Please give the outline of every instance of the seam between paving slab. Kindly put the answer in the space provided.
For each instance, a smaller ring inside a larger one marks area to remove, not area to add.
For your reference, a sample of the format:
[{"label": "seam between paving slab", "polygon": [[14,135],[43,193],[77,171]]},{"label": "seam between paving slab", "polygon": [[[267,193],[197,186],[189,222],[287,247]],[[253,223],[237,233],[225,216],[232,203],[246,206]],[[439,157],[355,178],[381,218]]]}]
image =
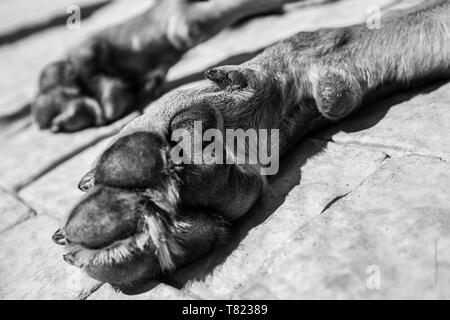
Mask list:
[{"label": "seam between paving slab", "polygon": [[112,133],[106,133],[102,135],[80,147],[74,150],[60,158],[54,161],[45,168],[40,171],[40,172],[16,185],[13,188],[9,189],[0,186],[0,190],[10,195],[16,200],[22,204],[30,211],[30,215],[21,220],[18,221],[0,232],[0,234],[11,229],[12,228],[21,224],[31,218],[38,216],[47,216],[60,221],[60,218],[46,211],[43,211],[39,213],[36,209],[19,195],[19,191],[36,181],[40,178],[49,173],[54,169],[58,167],[84,151],[100,143],[106,139],[113,136],[117,134],[117,132]]},{"label": "seam between paving slab", "polygon": [[29,212],[29,215],[9,226],[0,232],[0,235],[5,232],[16,226],[21,224],[29,219],[37,216],[37,211],[29,204],[23,199],[21,198],[17,192],[11,191],[0,187],[0,190],[14,198],[15,200],[21,204],[26,207]]},{"label": "seam between paving slab", "polygon": [[72,158],[76,156],[89,148],[94,146],[104,140],[117,134],[117,132],[112,133],[106,133],[97,137],[96,138],[81,146],[60,157],[60,158],[53,161],[48,165],[32,176],[25,179],[13,185],[12,189],[14,192],[18,192],[22,189],[28,186],[43,176]]}]

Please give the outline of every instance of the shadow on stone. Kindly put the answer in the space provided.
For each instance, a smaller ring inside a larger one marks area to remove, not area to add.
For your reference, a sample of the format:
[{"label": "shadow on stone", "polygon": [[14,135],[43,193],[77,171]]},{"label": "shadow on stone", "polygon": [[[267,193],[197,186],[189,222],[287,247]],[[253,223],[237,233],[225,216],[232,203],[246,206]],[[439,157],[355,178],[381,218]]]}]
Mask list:
[{"label": "shadow on stone", "polygon": [[[63,14],[50,19],[50,20],[28,26],[25,26],[13,31],[4,34],[0,34],[0,46],[18,41],[37,33],[41,32],[54,27],[60,26],[65,24],[68,16],[67,14]],[[106,0],[101,2],[85,6],[81,8],[82,18],[85,19],[89,17],[98,10],[111,3],[113,0]]]}]

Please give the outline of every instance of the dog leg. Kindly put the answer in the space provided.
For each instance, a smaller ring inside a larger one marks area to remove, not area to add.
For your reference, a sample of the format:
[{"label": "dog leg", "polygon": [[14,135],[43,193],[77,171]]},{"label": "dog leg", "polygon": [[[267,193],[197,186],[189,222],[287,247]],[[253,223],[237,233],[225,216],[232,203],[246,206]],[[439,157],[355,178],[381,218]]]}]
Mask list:
[{"label": "dog leg", "polygon": [[153,7],[140,15],[126,22],[98,33],[80,45],[72,49],[65,60],[53,63],[42,70],[39,82],[39,92],[32,105],[32,116],[41,129],[50,129],[55,132],[62,131],[77,131],[87,127],[105,125],[121,117],[134,107],[136,95],[143,90],[151,92],[156,96],[162,85],[168,69],[179,60],[187,50],[213,36],[226,27],[247,16],[259,14],[281,7],[286,0],[231,0],[227,1],[159,0]]},{"label": "dog leg", "polygon": [[[88,269],[92,276],[110,282],[124,282],[141,277],[146,269],[152,277],[165,269],[158,269],[155,264],[174,256],[172,267],[176,267],[199,255],[190,249],[178,251],[182,244],[215,230],[205,243],[210,244],[223,229],[216,213],[231,221],[245,214],[261,191],[263,180],[256,166],[232,165],[185,163],[175,164],[171,153],[179,141],[171,135],[178,129],[186,129],[191,136],[212,128],[221,131],[229,129],[278,129],[280,133],[279,150],[285,151],[306,132],[346,116],[358,108],[364,102],[384,92],[386,86],[409,86],[419,81],[450,76],[450,4],[446,1],[438,1],[429,6],[383,22],[381,30],[371,30],[363,25],[298,34],[267,49],[259,56],[241,65],[217,67],[206,72],[206,77],[213,81],[210,85],[172,92],[154,103],[150,111],[127,125],[113,144],[101,156],[93,172],[97,186],[89,190],[69,216],[69,222],[54,238],[63,244],[61,237],[66,236],[69,243],[78,242],[77,254],[69,260]],[[92,243],[113,259],[85,258]],[[125,206],[131,216],[124,225],[121,206]],[[190,216],[202,217],[195,222],[186,222],[185,211]],[[196,132],[195,120],[205,124],[200,132]],[[121,249],[110,256],[108,250],[116,246]],[[204,231],[201,222],[210,218],[208,226]],[[125,202],[108,210],[115,200]],[[188,153],[187,158],[195,158],[195,154]],[[264,142],[271,144],[272,136]],[[137,243],[145,243],[145,249]],[[188,223],[191,229],[183,228]]]}]

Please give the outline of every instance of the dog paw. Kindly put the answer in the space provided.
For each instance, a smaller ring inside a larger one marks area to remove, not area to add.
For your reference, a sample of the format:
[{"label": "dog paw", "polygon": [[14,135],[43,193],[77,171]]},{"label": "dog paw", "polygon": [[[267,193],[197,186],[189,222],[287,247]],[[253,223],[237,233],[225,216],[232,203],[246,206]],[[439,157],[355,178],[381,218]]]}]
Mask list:
[{"label": "dog paw", "polygon": [[80,130],[90,127],[104,125],[124,115],[133,104],[135,91],[132,84],[123,79],[116,78],[105,73],[94,73],[86,70],[89,63],[76,62],[72,59],[56,62],[46,67],[42,72],[39,80],[38,93],[32,104],[32,117],[40,129],[49,129],[54,132],[71,132]]},{"label": "dog paw", "polygon": [[162,86],[167,71],[181,56],[183,51],[177,48],[170,42],[167,32],[167,18],[171,11],[180,11],[178,7],[170,7],[168,3],[161,1],[139,16],[124,23],[100,32],[70,51],[65,60],[59,61],[46,66],[41,73],[38,86],[38,93],[32,104],[32,115],[34,120],[41,129],[50,129],[55,132],[60,131],[77,131],[88,127],[105,125],[123,116],[134,107],[136,96],[144,90],[146,95],[157,96]]}]

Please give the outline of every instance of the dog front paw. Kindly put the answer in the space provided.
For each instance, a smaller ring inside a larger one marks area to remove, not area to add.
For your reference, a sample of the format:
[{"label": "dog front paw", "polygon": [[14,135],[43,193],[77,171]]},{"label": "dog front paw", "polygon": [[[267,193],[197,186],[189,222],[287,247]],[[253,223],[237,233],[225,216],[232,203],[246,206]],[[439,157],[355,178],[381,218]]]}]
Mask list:
[{"label": "dog front paw", "polygon": [[168,38],[167,21],[174,11],[183,13],[184,2],[170,1],[159,1],[151,8],[142,14],[124,23],[100,32],[70,51],[65,60],[52,63],[43,69],[40,76],[37,95],[32,105],[32,116],[40,128],[55,131],[75,131],[90,127],[108,124],[124,115],[132,109],[137,95],[144,90],[146,95],[158,96],[168,69],[179,60],[184,51],[175,47]]},{"label": "dog front paw", "polygon": [[54,132],[72,132],[95,126],[100,126],[108,123],[123,115],[133,102],[133,94],[130,86],[118,79],[104,75],[91,75],[84,77],[84,66],[76,67],[71,60],[56,62],[48,66],[42,71],[39,82],[39,92],[32,104],[32,117],[40,129],[49,129]]},{"label": "dog front paw", "polygon": [[117,285],[130,285],[142,280],[154,277],[162,273],[173,271],[177,267],[195,260],[209,252],[217,242],[221,240],[226,231],[226,224],[219,216],[212,214],[207,214],[201,210],[192,210],[186,209],[176,215],[167,214],[166,210],[170,208],[159,207],[147,194],[145,190],[127,190],[99,185],[91,189],[81,201],[73,208],[62,229],[56,231],[53,237],[56,243],[65,245],[64,260],[70,264],[82,268],[95,279]]}]

